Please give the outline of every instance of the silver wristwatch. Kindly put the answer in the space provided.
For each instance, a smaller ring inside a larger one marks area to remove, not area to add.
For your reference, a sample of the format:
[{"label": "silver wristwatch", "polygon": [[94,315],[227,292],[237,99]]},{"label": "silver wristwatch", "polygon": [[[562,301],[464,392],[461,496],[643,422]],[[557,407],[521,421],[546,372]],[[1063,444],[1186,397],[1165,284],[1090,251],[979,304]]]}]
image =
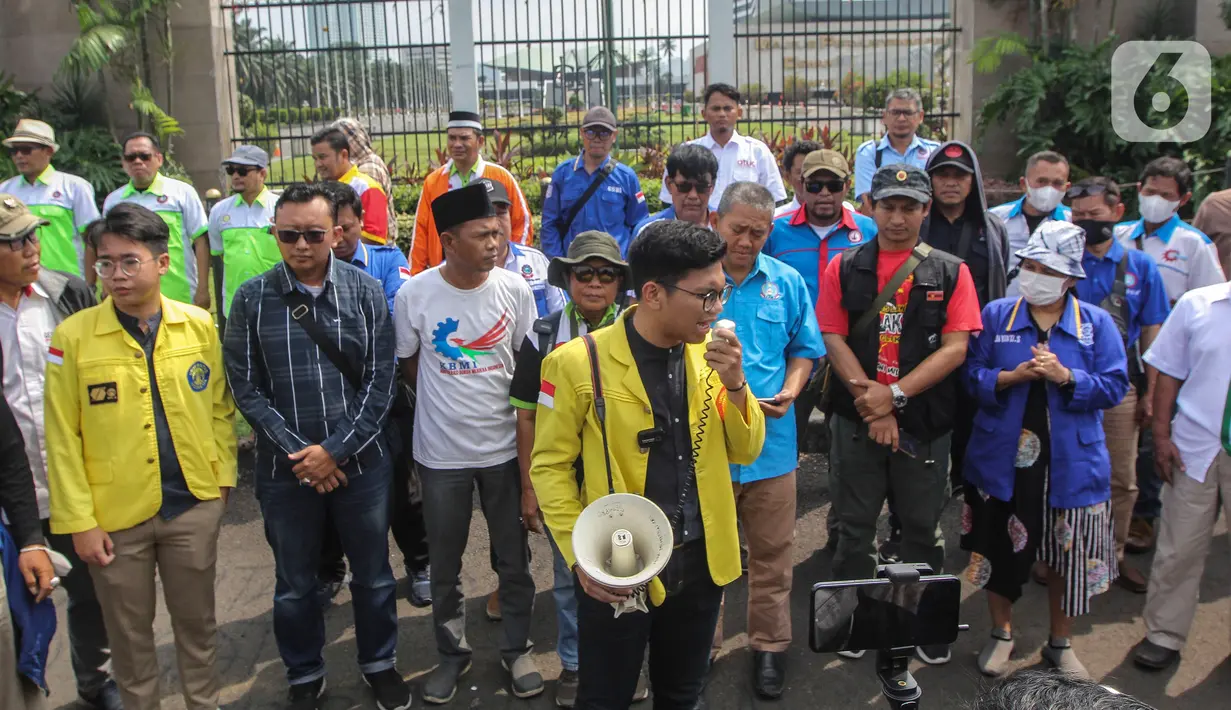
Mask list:
[{"label": "silver wristwatch", "polygon": [[892,403],[895,408],[900,410],[906,406],[908,401],[908,398],[896,382],[890,385],[889,385],[892,395]]}]

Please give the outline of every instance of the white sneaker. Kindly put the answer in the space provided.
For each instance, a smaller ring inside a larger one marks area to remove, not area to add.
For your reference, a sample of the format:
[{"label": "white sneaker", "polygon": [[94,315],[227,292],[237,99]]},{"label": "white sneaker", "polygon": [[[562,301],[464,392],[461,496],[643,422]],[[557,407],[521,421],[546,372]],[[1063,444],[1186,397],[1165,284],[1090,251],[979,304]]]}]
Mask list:
[{"label": "white sneaker", "polygon": [[837,655],[849,659],[856,660],[862,658],[865,654],[867,650],[860,650],[858,651],[841,651],[837,652]]}]

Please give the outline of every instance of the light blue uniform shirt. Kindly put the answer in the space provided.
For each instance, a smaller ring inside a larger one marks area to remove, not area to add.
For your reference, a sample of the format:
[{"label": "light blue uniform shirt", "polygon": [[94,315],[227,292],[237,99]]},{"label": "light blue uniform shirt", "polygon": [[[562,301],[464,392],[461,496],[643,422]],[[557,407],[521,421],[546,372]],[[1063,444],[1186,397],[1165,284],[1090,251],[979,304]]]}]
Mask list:
[{"label": "light blue uniform shirt", "polygon": [[925,170],[927,162],[932,152],[941,145],[937,142],[915,135],[904,154],[899,154],[890,142],[887,133],[879,142],[871,140],[865,142],[857,149],[854,160],[855,186],[855,195],[858,199],[871,190],[872,178],[876,171],[876,153],[881,150],[881,167],[899,163],[904,163]]},{"label": "light blue uniform shirt", "polygon": [[[752,272],[737,286],[728,275],[727,280],[734,288],[719,317],[735,321],[735,331],[742,347],[744,372],[752,392],[759,397],[771,397],[781,391],[786,378],[788,359],[798,357],[818,359],[826,353],[809,292],[801,275],[787,264],[762,253],[758,256]],[[742,484],[782,476],[796,469],[798,459],[794,410],[793,405],[781,419],[766,418],[765,442],[760,457],[751,465],[730,465],[732,480]]]}]

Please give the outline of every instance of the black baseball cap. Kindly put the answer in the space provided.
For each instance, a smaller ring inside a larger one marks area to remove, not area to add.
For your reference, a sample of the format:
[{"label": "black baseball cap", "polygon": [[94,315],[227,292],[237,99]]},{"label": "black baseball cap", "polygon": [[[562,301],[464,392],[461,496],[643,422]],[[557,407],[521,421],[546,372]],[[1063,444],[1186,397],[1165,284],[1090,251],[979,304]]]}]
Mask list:
[{"label": "black baseball cap", "polygon": [[875,201],[897,196],[907,197],[924,204],[931,200],[931,182],[927,173],[916,167],[902,163],[895,163],[880,168],[873,176],[871,190],[871,199]]},{"label": "black baseball cap", "polygon": [[957,143],[952,143],[935,152],[927,167],[928,174],[944,166],[954,166],[972,175],[975,171],[973,157],[967,149]]}]

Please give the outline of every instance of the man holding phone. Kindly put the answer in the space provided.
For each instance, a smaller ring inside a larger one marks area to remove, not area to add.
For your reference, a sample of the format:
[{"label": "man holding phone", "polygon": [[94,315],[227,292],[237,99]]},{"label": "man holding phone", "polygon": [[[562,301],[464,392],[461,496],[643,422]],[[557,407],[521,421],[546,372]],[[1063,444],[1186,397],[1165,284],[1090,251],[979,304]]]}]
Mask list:
[{"label": "man holding phone", "polygon": [[[767,189],[753,182],[736,182],[726,190],[710,223],[728,245],[722,267],[732,292],[719,317],[734,321],[736,334],[744,345],[744,368],[766,419],[766,437],[761,456],[750,465],[730,465],[737,513],[749,546],[748,635],[753,652],[753,687],[758,696],[769,699],[781,696],[785,683],[785,655],[792,639],[789,599],[792,582],[792,545],[795,526],[797,445],[793,415],[794,401],[806,384],[815,362],[825,353],[806,283],[801,275],[786,264],[761,252],[772,226],[774,199]],[[723,637],[721,612],[714,639],[715,652],[721,648]]]},{"label": "man holding phone", "polygon": [[[900,561],[926,563],[939,573],[945,556],[938,522],[948,497],[948,458],[958,382],[955,373],[965,360],[969,335],[982,329],[977,295],[968,267],[957,258],[919,242],[920,228],[931,204],[931,181],[924,171],[901,163],[883,167],[873,176],[870,200],[878,231],[876,240],[848,250],[827,265],[816,310],[833,371],[831,377],[832,487],[838,505],[838,543],[833,565],[835,579],[865,579],[876,577],[875,525],[887,495],[896,497],[903,530]],[[949,662],[948,645],[920,646],[920,659],[933,664]]]}]

